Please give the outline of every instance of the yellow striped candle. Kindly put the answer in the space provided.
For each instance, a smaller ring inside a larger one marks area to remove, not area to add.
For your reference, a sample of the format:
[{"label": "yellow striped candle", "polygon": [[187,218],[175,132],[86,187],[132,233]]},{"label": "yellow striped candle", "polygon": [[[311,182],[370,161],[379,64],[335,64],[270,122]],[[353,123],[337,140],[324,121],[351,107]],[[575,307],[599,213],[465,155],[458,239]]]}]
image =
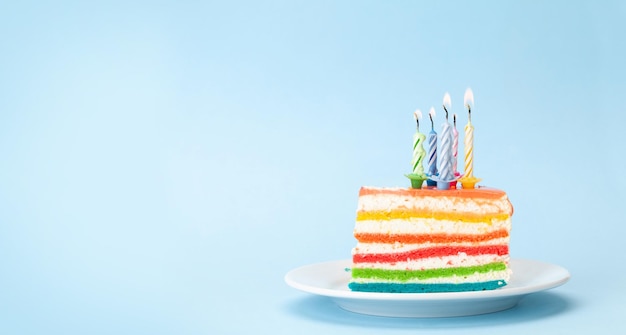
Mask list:
[{"label": "yellow striped candle", "polygon": [[463,188],[474,188],[476,183],[480,181],[480,179],[473,176],[473,150],[474,152],[473,140],[474,128],[471,122],[471,106],[474,105],[474,101],[472,89],[468,88],[465,93],[464,99],[464,103],[468,109],[468,122],[464,128],[465,132],[464,145],[465,156],[464,165],[465,168],[463,177],[459,180],[461,183]]},{"label": "yellow striped candle", "polygon": [[474,127],[468,119],[468,122],[464,129],[465,129],[465,136],[464,140],[465,150],[465,177],[473,177],[473,137]]}]

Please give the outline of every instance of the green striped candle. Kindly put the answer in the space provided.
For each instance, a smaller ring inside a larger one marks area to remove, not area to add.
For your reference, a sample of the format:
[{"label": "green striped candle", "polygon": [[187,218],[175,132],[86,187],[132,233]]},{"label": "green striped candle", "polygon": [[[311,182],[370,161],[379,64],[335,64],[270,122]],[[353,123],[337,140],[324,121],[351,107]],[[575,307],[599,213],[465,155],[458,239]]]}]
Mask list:
[{"label": "green striped candle", "polygon": [[422,133],[420,133],[419,128],[419,120],[422,116],[421,112],[419,109],[414,112],[415,121],[416,119],[417,128],[413,138],[413,157],[411,162],[412,164],[412,170],[413,174],[422,175],[424,174],[423,160],[425,156],[426,152],[423,146],[424,141],[427,137]]}]

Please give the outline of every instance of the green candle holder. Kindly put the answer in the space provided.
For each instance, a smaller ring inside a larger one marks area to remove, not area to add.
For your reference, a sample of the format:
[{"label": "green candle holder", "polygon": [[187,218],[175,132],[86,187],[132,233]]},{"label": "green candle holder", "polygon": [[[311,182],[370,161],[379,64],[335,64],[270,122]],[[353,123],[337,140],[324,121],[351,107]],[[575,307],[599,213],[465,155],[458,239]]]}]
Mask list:
[{"label": "green candle holder", "polygon": [[414,189],[421,189],[424,181],[428,179],[427,175],[422,174],[418,174],[412,173],[410,174],[406,174],[405,176],[411,180],[411,187]]}]

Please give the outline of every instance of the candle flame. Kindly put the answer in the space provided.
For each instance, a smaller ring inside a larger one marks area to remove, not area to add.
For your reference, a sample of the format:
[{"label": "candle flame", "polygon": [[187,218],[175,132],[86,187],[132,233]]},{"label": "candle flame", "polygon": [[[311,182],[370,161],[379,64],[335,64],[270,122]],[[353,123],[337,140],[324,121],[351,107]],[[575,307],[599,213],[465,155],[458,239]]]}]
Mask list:
[{"label": "candle flame", "polygon": [[415,120],[419,120],[418,121],[422,118],[422,114],[421,110],[417,109],[414,113],[414,116]]},{"label": "candle flame", "polygon": [[429,111],[429,116],[430,114],[431,118],[435,118],[436,116],[435,108],[433,107],[431,107]]},{"label": "candle flame", "polygon": [[443,106],[448,109],[452,108],[451,107],[451,98],[449,93],[447,92],[446,92],[443,99]]},{"label": "candle flame", "polygon": [[465,90],[464,101],[464,105],[470,108],[474,106],[474,97],[471,88],[467,88],[466,92]]}]

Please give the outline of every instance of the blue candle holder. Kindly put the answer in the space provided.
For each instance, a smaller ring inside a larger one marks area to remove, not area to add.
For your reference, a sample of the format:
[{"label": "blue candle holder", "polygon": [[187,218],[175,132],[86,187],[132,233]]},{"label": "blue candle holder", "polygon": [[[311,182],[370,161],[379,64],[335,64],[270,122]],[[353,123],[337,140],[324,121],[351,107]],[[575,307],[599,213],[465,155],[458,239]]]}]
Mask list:
[{"label": "blue candle holder", "polygon": [[456,182],[459,178],[458,176],[453,176],[453,178],[444,178],[446,179],[441,178],[437,175],[438,176],[430,176],[429,179],[436,183],[437,189],[442,190],[449,190],[452,182]]}]

